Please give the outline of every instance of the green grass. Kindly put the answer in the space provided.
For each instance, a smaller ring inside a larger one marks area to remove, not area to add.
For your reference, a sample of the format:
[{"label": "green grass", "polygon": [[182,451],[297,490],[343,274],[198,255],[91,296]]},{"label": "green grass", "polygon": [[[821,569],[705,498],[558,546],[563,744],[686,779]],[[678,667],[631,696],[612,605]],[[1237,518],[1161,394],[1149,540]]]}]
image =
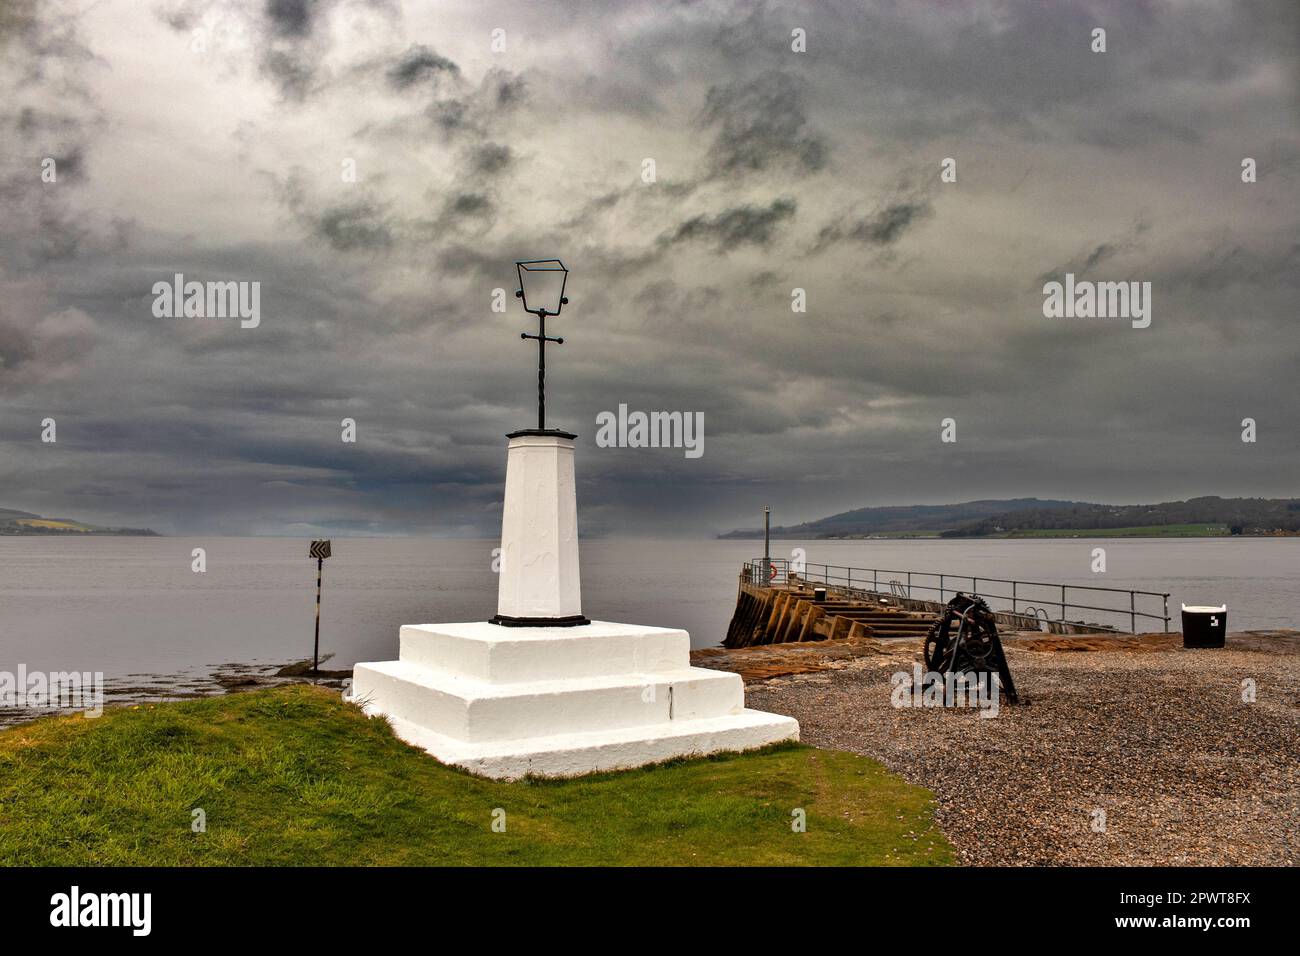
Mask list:
[{"label": "green grass", "polygon": [[[295,686],[208,699],[107,710],[100,718],[47,718],[0,732],[0,865],[708,865],[739,864],[903,865],[952,863],[951,849],[933,823],[930,793],[906,783],[867,758],[795,745],[563,781],[490,782],[444,766],[394,737],[385,721],[368,718],[324,689]],[[807,832],[792,832],[792,809],[806,810]],[[192,832],[193,809],[205,810],[207,832]],[[493,811],[505,810],[505,832],[492,831]]]},{"label": "green grass", "polygon": [[1166,525],[1089,529],[1030,529],[1013,531],[995,537],[1082,537],[1086,538],[1099,537],[1208,537],[1227,536],[1230,530],[1227,525],[1209,524],[1170,524]]}]

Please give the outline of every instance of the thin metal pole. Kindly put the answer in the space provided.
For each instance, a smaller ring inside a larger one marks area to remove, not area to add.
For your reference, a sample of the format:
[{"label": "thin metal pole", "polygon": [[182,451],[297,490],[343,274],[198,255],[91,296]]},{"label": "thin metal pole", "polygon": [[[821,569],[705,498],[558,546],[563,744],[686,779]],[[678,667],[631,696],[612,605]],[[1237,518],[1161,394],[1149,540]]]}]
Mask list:
[{"label": "thin metal pole", "polygon": [[1013,580],[1013,592],[1012,596],[1013,604],[1013,613],[1017,613],[1017,582]]},{"label": "thin metal pole", "polygon": [[940,574],[940,603],[943,603],[944,599],[945,590],[944,585],[944,580],[945,576],[942,574]]},{"label": "thin metal pole", "polygon": [[546,342],[545,319],[545,312],[543,309],[539,315],[539,362],[538,385],[538,430],[545,430],[545,403],[544,392],[545,372],[544,347]]},{"label": "thin metal pole", "polygon": [[1168,596],[1167,594],[1163,596],[1164,610],[1164,632],[1168,634],[1169,628],[1169,619]]},{"label": "thin metal pole", "polygon": [[313,673],[318,672],[319,652],[320,617],[321,595],[321,582],[323,563],[323,559],[318,557],[318,574],[317,583],[316,606],[315,635],[313,657]]},{"label": "thin metal pole", "polygon": [[770,558],[770,506],[765,506],[764,512],[765,530],[764,569],[764,573],[767,574],[771,563]]},{"label": "thin metal pole", "polygon": [[1061,585],[1061,621],[1065,622],[1066,598],[1066,585]]},{"label": "thin metal pole", "polygon": [[1131,633],[1136,633],[1136,623],[1135,600],[1135,592],[1130,591],[1131,621]]}]

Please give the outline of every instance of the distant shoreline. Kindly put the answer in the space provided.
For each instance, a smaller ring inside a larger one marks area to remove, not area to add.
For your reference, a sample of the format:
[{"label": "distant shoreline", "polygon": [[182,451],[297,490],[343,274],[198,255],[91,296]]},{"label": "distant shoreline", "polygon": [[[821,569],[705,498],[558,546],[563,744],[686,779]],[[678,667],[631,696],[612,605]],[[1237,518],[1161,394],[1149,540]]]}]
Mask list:
[{"label": "distant shoreline", "polygon": [[123,537],[161,537],[161,533],[148,529],[32,529],[18,530],[8,527],[0,527],[0,537],[102,537],[106,536]]},{"label": "distant shoreline", "polygon": [[[869,534],[811,535],[771,534],[771,540],[810,540],[825,541],[848,540],[906,540],[957,541],[1104,538],[1159,539],[1167,538],[1194,539],[1244,538],[1251,539],[1300,537],[1300,532],[1277,531],[1234,534],[1228,531],[1197,531],[1124,528],[1099,529],[1055,529],[1025,530],[985,535],[946,535],[940,531],[886,532]],[[762,540],[762,533],[741,535],[730,533],[716,536],[718,540]]]},{"label": "distant shoreline", "polygon": [[[1274,499],[1204,496],[1181,501],[1134,505],[1114,505],[1035,498],[989,499],[942,505],[875,506],[848,511],[817,520],[771,528],[772,537],[810,540],[933,537],[969,539],[1046,537],[1051,538],[1108,537],[1210,537],[1233,536],[1266,537],[1300,535],[1300,498]],[[719,534],[720,538],[762,539],[763,531],[758,528],[739,528]]]}]

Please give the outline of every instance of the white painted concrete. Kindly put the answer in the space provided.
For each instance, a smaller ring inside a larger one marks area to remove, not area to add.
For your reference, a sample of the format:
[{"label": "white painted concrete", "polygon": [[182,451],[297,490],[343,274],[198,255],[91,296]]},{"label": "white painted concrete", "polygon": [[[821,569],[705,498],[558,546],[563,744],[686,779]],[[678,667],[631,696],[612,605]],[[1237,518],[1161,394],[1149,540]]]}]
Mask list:
[{"label": "white painted concrete", "polygon": [[546,627],[503,627],[484,622],[408,625],[400,629],[400,659],[474,680],[503,683],[666,671],[689,666],[689,635],[683,630],[603,622],[599,624],[559,629]]},{"label": "white painted concrete", "polygon": [[[743,681],[737,674],[690,667],[688,634],[682,630],[602,622],[563,627],[510,627],[484,622],[402,626],[398,660],[356,664],[350,698],[369,714],[386,716],[399,736],[443,761],[489,777],[563,776],[634,767],[678,757],[749,749],[799,737],[795,719],[745,709]],[[573,440],[550,434],[516,436],[509,441],[497,615],[509,618],[564,618],[581,616]]]},{"label": "white painted concrete", "polygon": [[798,725],[794,719],[747,709],[732,716],[610,731],[606,730],[487,744],[466,744],[417,725],[389,718],[398,736],[442,761],[490,778],[514,780],[530,775],[540,777],[571,777],[601,771],[628,769],[682,757],[695,757],[721,752],[749,750],[788,740],[798,740]]},{"label": "white painted concrete", "polygon": [[581,615],[581,600],[573,440],[557,435],[519,435],[509,440],[503,510],[501,556],[498,595],[498,614],[507,617],[563,617]]},{"label": "white painted concrete", "polygon": [[690,667],[688,634],[680,630],[601,622],[566,628],[510,628],[478,622],[402,627],[398,661],[357,664],[350,697],[369,713],[387,716],[399,736],[444,761],[487,776],[511,779],[527,774],[558,776],[637,766],[670,758],[757,747],[781,740],[798,740],[798,723],[792,719],[745,709],[743,683],[737,674]]}]

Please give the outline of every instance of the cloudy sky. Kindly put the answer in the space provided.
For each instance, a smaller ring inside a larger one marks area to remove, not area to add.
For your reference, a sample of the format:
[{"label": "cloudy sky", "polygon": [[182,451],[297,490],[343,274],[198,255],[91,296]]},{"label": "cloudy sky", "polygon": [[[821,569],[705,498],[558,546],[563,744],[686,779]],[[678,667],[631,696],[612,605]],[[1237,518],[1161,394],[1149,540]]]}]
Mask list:
[{"label": "cloudy sky", "polygon": [[[706,534],[753,523],[765,502],[785,524],[855,507],[1025,495],[1136,503],[1202,494],[1295,496],[1300,434],[1300,22],[1294,2],[620,2],[324,0],[0,0],[0,506],[169,532],[489,534],[498,530],[506,431],[533,423],[536,347],[517,338],[530,325],[511,294],[506,314],[492,311],[494,289],[515,290],[514,259],[560,256],[570,268],[569,305],[555,325],[567,344],[548,350],[550,423],[579,432],[580,511],[586,533]],[[1153,323],[1043,317],[1043,284],[1070,271],[1079,279],[1151,282]],[[619,407],[704,413],[705,453],[595,446],[596,415]],[[237,319],[155,317],[152,286],[178,273],[188,280],[261,282],[261,325],[246,330]],[[357,443],[341,442],[341,419],[357,420]],[[1240,441],[1244,417],[1258,421],[1257,443]],[[956,420],[956,443],[940,441],[942,419]],[[57,442],[40,441],[44,418],[56,419]],[[956,159],[957,182],[941,181],[943,159]],[[791,310],[793,289],[806,290],[807,312]],[[1259,181],[1241,181],[1248,156]]]}]

